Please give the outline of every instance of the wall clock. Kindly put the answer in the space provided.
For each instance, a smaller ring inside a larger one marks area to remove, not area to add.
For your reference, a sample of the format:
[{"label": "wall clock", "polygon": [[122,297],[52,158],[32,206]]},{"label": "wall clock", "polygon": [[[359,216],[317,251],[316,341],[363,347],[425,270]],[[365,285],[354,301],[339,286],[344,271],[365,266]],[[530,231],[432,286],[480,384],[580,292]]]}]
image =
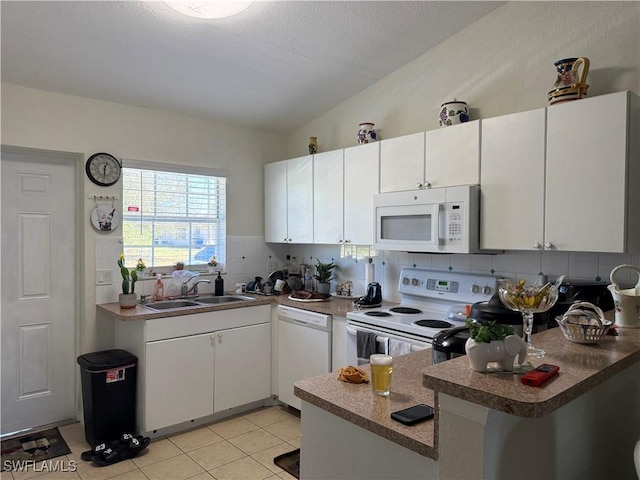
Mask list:
[{"label": "wall clock", "polygon": [[90,180],[97,185],[102,186],[109,186],[113,185],[119,180],[121,172],[121,165],[115,157],[107,153],[97,153],[90,156],[86,164],[86,173]]}]

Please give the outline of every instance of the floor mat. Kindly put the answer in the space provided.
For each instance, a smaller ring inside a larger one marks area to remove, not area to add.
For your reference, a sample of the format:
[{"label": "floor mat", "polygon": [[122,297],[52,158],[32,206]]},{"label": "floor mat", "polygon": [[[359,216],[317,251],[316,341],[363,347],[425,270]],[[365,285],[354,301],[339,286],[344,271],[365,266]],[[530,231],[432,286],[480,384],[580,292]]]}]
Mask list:
[{"label": "floor mat", "polygon": [[15,468],[17,464],[27,461],[32,462],[37,462],[54,458],[70,453],[70,450],[57,428],[54,428],[37,432],[31,432],[22,436],[1,441],[1,466],[3,471]]},{"label": "floor mat", "polygon": [[291,475],[298,479],[300,478],[300,448],[295,450],[278,456],[274,458],[274,463],[281,468]]}]

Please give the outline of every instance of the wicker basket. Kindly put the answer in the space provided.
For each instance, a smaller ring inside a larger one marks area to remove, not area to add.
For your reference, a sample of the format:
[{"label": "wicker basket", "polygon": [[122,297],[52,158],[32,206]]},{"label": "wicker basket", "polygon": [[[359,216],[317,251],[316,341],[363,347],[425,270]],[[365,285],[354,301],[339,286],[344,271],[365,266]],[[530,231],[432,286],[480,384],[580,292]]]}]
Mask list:
[{"label": "wicker basket", "polygon": [[557,317],[556,320],[566,339],[575,343],[588,344],[593,344],[599,342],[605,336],[612,324],[612,322],[605,320],[603,314],[602,310],[598,307],[588,302],[575,302],[562,317]]}]

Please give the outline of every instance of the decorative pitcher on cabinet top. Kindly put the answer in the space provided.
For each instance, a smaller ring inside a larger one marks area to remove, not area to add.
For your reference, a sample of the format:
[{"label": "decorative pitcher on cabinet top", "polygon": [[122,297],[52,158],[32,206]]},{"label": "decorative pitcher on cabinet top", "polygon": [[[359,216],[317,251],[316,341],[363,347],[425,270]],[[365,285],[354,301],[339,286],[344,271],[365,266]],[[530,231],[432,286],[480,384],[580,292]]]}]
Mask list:
[{"label": "decorative pitcher on cabinet top", "polygon": [[365,144],[377,141],[377,136],[374,127],[374,123],[368,122],[364,122],[359,124],[359,130],[357,136],[358,144]]},{"label": "decorative pitcher on cabinet top", "polygon": [[554,62],[557,72],[557,78],[553,89],[548,92],[548,100],[550,105],[565,101],[578,99],[586,97],[589,85],[585,82],[589,68],[589,59],[585,57],[576,57],[574,58],[568,58]]}]

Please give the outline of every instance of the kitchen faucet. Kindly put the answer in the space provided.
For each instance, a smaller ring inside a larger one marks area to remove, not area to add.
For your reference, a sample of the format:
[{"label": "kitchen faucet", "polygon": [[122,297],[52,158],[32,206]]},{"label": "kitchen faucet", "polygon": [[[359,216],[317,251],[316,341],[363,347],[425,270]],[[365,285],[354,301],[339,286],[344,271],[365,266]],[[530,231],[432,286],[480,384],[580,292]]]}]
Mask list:
[{"label": "kitchen faucet", "polygon": [[199,283],[212,283],[207,279],[200,279],[189,288],[187,284],[194,278],[197,277],[191,277],[181,284],[181,297],[186,298],[189,293],[193,292],[194,296],[198,294],[198,290],[197,287]]}]

